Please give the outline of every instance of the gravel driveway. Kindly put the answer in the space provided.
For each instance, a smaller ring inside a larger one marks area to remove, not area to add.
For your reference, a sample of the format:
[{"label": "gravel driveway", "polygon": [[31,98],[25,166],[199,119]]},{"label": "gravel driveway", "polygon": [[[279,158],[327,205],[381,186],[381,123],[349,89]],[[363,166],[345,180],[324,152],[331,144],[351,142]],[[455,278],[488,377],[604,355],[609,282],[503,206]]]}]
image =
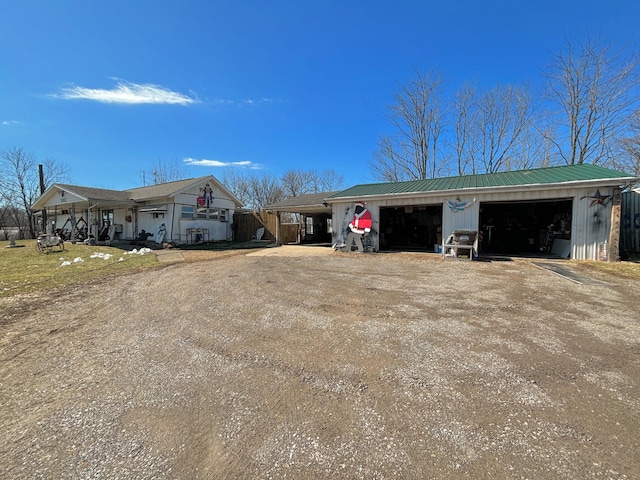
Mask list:
[{"label": "gravel driveway", "polygon": [[169,264],[154,271],[111,279],[44,298],[15,298],[0,300],[0,479],[60,479],[379,478],[541,478],[640,479],[640,331],[638,282],[602,277],[590,285],[576,283],[523,260],[507,262],[444,262],[435,255],[384,254],[296,253],[286,247],[257,254],[228,256],[215,260]]}]

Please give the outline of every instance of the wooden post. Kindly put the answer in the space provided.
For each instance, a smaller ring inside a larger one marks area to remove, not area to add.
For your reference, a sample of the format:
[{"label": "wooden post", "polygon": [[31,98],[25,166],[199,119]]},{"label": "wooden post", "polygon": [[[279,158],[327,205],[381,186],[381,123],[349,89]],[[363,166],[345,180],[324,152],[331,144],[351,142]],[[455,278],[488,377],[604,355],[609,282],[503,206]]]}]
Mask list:
[{"label": "wooden post", "polygon": [[611,217],[609,238],[608,242],[609,246],[608,262],[615,262],[620,260],[619,250],[620,236],[621,206],[621,188],[614,188],[612,199]]},{"label": "wooden post", "polygon": [[277,211],[276,214],[276,245],[280,246],[281,244],[282,246],[281,235],[281,215],[279,211]]}]

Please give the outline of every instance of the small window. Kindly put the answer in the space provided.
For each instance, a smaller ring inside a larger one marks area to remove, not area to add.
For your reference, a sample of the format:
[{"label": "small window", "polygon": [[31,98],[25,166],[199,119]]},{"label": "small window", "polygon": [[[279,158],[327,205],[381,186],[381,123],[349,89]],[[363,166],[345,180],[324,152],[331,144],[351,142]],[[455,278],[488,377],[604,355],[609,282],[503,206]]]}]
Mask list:
[{"label": "small window", "polygon": [[309,235],[313,235],[314,233],[313,221],[313,217],[306,217],[306,234]]},{"label": "small window", "polygon": [[182,206],[181,211],[181,217],[179,218],[188,219],[193,219],[194,215],[194,207],[192,206]]},{"label": "small window", "polygon": [[197,209],[197,218],[201,219],[218,220],[218,209],[210,208],[206,208],[202,207]]},{"label": "small window", "polygon": [[227,220],[227,210],[225,209],[220,209],[219,212],[219,220],[222,222],[226,222]]}]

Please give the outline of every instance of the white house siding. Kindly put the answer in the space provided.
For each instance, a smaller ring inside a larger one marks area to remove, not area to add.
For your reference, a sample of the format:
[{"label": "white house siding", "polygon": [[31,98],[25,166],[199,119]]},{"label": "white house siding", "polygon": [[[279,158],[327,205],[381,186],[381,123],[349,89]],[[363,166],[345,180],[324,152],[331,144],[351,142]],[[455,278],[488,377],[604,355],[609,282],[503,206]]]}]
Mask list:
[{"label": "white house siding", "polygon": [[205,238],[210,241],[219,241],[231,239],[231,225],[235,208],[234,201],[226,197],[222,191],[215,185],[211,185],[213,192],[213,202],[210,206],[210,208],[224,209],[228,211],[226,221],[194,218],[190,219],[181,218],[182,206],[197,206],[197,198],[200,193],[200,186],[195,187],[186,192],[176,195],[175,200],[175,216],[173,216],[173,237],[176,241],[184,243],[194,240],[189,234],[189,230],[194,229],[204,229],[208,230],[208,236]]}]

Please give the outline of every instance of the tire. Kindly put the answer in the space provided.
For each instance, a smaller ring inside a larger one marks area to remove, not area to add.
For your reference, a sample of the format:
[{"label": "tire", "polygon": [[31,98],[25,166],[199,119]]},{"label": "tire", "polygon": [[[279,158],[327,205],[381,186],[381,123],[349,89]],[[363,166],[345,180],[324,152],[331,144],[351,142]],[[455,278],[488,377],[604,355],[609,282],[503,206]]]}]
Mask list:
[{"label": "tire", "polygon": [[37,241],[35,245],[36,250],[40,253],[44,253],[45,252],[45,248],[44,247],[40,241]]}]

